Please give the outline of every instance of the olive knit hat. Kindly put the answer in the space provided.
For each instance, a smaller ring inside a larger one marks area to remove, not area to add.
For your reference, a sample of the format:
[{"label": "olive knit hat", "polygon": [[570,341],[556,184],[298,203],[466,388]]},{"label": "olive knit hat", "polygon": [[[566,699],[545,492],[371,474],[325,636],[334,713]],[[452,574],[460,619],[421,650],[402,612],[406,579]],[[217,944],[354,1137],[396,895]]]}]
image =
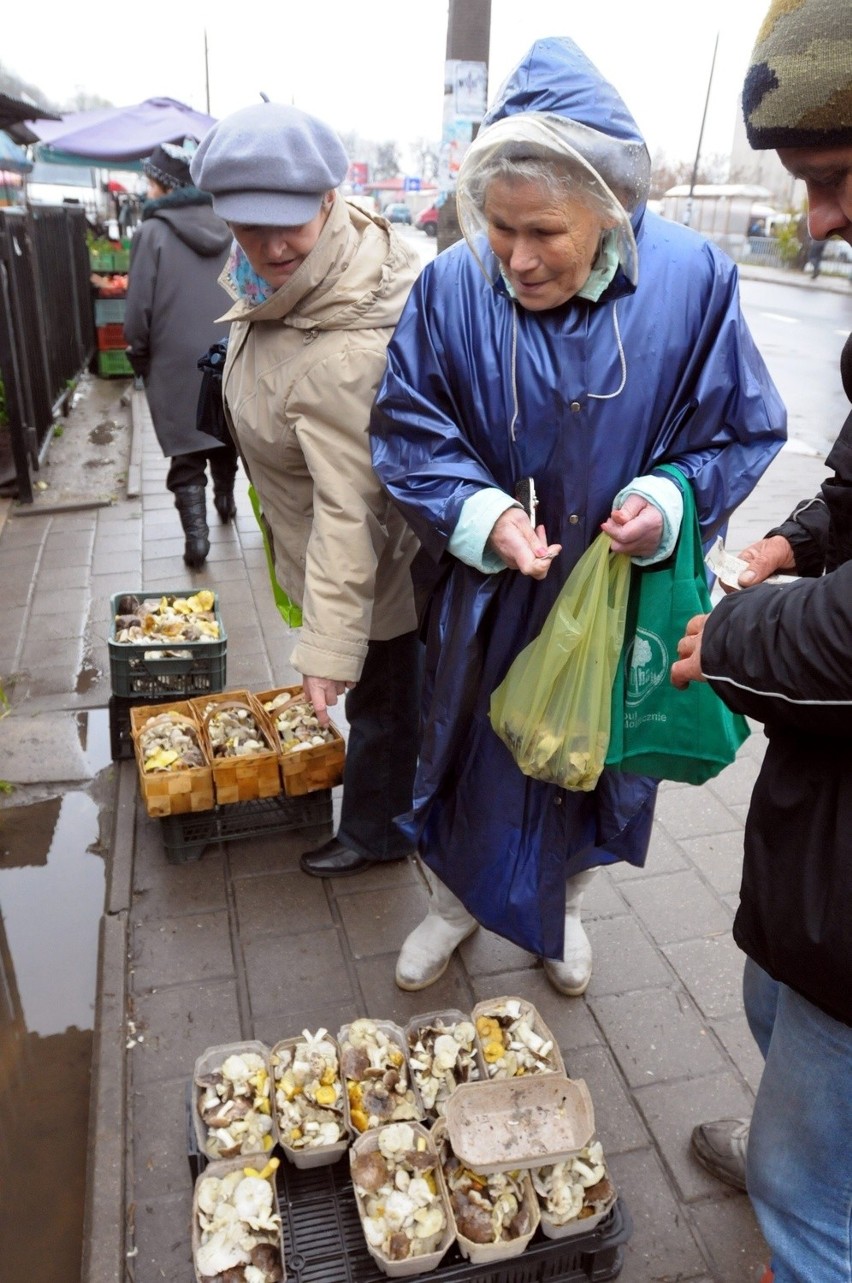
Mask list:
[{"label": "olive knit hat", "polygon": [[852,144],[852,3],[848,0],[772,0],[756,39],[744,85],[742,100],[746,131],[751,148],[758,150],[792,147],[833,147]]}]

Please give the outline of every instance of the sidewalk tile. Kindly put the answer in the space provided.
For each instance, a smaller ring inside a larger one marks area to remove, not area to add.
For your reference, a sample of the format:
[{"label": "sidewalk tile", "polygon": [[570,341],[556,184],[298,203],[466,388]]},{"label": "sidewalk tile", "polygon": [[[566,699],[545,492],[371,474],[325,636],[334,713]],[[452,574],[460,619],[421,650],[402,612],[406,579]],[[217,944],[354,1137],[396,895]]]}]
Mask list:
[{"label": "sidewalk tile", "polygon": [[681,872],[651,876],[623,884],[622,891],[627,901],[642,920],[658,944],[662,945],[713,933],[730,931],[730,915],[718,899],[706,886],[692,869]]},{"label": "sidewalk tile", "polygon": [[235,975],[227,910],[133,922],[133,949],[131,957],[134,990],[138,993],[168,985],[225,979]]},{"label": "sidewalk tile", "polygon": [[708,1034],[707,1028],[685,993],[668,990],[638,990],[626,995],[589,997],[589,1007],[602,1029],[604,1038],[611,1048],[629,1085],[636,1088],[658,1081],[670,1081],[690,1075],[706,1075],[720,1071],[724,1064],[723,1057]]}]

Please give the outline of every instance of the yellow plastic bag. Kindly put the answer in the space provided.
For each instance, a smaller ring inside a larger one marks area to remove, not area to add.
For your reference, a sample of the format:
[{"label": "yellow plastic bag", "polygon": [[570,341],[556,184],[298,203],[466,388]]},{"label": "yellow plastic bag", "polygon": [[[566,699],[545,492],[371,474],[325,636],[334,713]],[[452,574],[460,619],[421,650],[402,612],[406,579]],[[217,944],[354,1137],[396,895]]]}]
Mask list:
[{"label": "yellow plastic bag", "polygon": [[489,712],[491,724],[525,775],[573,790],[593,790],[605,763],[610,738],[612,687],[622,647],[630,576],[630,557],[611,553],[609,536],[600,534],[579,560],[559,594],[539,636],[516,657],[499,687],[492,694]]}]

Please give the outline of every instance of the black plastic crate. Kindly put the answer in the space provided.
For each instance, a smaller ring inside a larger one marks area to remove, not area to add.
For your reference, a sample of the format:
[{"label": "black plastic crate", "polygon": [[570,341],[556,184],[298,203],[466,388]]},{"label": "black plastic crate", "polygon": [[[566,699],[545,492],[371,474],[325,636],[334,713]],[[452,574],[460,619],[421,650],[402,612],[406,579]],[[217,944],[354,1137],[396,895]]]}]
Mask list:
[{"label": "black plastic crate", "polygon": [[[348,1154],[331,1166],[299,1169],[282,1157],[277,1173],[277,1195],[283,1226],[287,1283],[387,1283],[388,1276],[381,1271],[367,1249],[351,1182]],[[508,1261],[478,1265],[467,1262],[454,1243],[437,1268],[414,1277],[442,1283],[604,1283],[617,1277],[624,1263],[624,1248],[634,1229],[627,1207],[619,1197],[608,1217],[591,1231],[558,1240],[547,1239],[539,1229],[521,1256]],[[187,1085],[187,1139],[190,1170],[194,1181],[207,1165],[207,1157],[199,1152],[192,1122],[191,1083]]]},{"label": "black plastic crate", "polygon": [[180,700],[224,691],[227,674],[227,638],[219,610],[218,595],[214,592],[214,613],[219,629],[219,639],[191,642],[177,641],[173,644],[160,642],[122,643],[115,640],[115,623],[119,600],[130,595],[143,599],[148,598],[192,596],[198,589],[189,588],[181,590],[131,590],[111,595],[111,628],[108,643],[112,694],[145,703],[166,698]]},{"label": "black plastic crate", "polygon": [[183,863],[199,859],[207,845],[214,842],[222,842],[291,830],[324,829],[330,828],[333,816],[331,790],[319,790],[306,795],[291,797],[284,794],[252,801],[215,806],[212,810],[164,817],[156,822],[160,824],[166,856],[170,863]]},{"label": "black plastic crate", "polygon": [[172,702],[174,697],[168,695],[159,700],[145,697],[135,699],[112,695],[109,700],[109,721],[111,756],[113,761],[131,759],[135,756],[131,730],[130,710],[135,706]]}]

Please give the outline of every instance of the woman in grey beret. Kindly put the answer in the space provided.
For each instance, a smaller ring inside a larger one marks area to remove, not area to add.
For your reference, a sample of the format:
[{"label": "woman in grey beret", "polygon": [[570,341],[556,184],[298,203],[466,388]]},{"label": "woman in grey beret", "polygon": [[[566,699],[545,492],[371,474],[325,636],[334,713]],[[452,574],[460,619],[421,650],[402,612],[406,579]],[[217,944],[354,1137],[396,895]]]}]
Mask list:
[{"label": "woman in grey beret", "polygon": [[384,219],[347,203],[336,189],[348,173],[348,159],[338,136],[323,122],[291,106],[265,102],[221,119],[201,142],[191,163],[194,182],[213,197],[214,210],[229,223],[236,242],[221,281],[234,300],[223,384],[226,416],[261,506],[278,584],[302,612],[302,627],[290,658],[322,722],[344,693],[349,729],[341,818],[336,838],[302,857],[302,870],[317,877],[354,874],[376,862],[405,858],[411,847],[392,821],[410,806],[417,740],[420,653],[410,567],[419,544],[377,481],[371,465],[368,428],[371,403],[385,367],[385,350],[418,271],[417,259]]}]

